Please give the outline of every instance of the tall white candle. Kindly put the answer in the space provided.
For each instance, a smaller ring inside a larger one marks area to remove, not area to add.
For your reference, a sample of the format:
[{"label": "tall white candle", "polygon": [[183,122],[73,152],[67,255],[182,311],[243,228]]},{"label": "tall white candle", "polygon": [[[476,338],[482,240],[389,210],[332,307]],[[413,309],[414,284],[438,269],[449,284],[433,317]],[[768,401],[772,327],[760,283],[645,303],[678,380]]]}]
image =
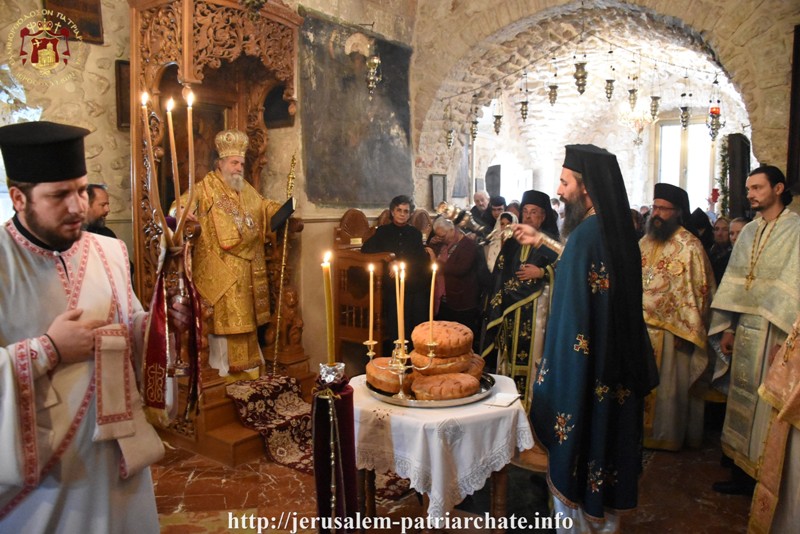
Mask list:
[{"label": "tall white candle", "polygon": [[371,341],[373,340],[373,329],[374,307],[374,266],[371,262],[368,267],[369,271],[369,335],[368,340]]},{"label": "tall white candle", "polygon": [[430,295],[429,318],[429,342],[433,344],[433,331],[434,309],[434,303],[435,285],[438,267],[435,261],[432,265],[432,271],[431,286]]},{"label": "tall white candle", "polygon": [[326,323],[327,345],[327,357],[328,365],[334,365],[335,360],[334,326],[333,301],[330,260],[331,253],[326,251],[323,261],[321,265],[323,274],[323,284],[325,296]]}]

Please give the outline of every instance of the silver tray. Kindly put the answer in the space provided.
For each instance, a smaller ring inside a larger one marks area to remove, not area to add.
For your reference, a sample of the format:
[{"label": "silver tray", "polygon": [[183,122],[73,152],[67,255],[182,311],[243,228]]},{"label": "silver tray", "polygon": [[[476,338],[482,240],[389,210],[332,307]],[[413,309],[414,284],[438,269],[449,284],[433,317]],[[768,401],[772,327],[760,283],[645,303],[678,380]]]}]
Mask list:
[{"label": "silver tray", "polygon": [[439,408],[460,406],[473,403],[485,398],[490,395],[495,384],[495,379],[490,375],[485,373],[481,376],[480,383],[480,390],[474,394],[464,398],[441,400],[427,400],[405,399],[395,397],[391,394],[383,392],[375,388],[365,380],[364,383],[372,396],[381,401],[394,405],[419,408]]}]

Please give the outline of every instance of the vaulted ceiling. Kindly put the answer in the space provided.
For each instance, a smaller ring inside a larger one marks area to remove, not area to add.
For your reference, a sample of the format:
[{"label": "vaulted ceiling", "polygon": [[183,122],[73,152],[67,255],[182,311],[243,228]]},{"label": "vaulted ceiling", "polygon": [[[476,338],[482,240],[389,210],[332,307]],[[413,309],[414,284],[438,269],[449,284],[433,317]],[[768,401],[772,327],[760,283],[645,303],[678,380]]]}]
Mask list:
[{"label": "vaulted ceiling", "polygon": [[[675,116],[684,92],[695,116],[706,115],[714,80],[718,79],[725,125],[721,135],[730,131],[743,131],[749,123],[742,100],[703,38],[679,21],[630,4],[609,1],[592,3],[592,7],[570,4],[549,10],[505,28],[485,41],[453,68],[438,94],[438,100],[429,116],[442,132],[452,127],[463,136],[467,135],[475,104],[482,108],[481,131],[492,131],[492,119],[498,94],[503,103],[503,121],[517,135],[522,135],[532,154],[549,153],[552,148],[576,141],[574,132],[609,127],[631,128],[631,140],[637,136],[631,127],[630,89],[637,89],[636,117],[649,116],[650,96],[659,96],[660,113]],[[577,62],[584,62],[587,75],[585,93],[579,94],[574,75]],[[525,73],[527,77],[528,118],[523,122],[519,105],[525,98]],[[549,103],[548,87],[558,86],[555,105]],[[606,82],[615,79],[611,100],[606,97]]]}]

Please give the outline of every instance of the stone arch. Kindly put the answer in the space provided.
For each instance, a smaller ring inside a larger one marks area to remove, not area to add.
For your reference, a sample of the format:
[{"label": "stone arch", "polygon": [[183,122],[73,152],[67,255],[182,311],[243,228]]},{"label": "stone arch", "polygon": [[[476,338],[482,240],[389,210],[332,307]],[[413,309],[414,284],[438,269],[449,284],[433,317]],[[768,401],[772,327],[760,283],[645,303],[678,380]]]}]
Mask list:
[{"label": "stone arch", "polygon": [[[696,43],[727,72],[733,85],[741,96],[747,111],[752,131],[753,148],[756,158],[783,166],[786,160],[792,39],[793,26],[800,21],[800,4],[778,0],[767,0],[761,3],[738,1],[721,3],[710,0],[678,2],[671,0],[640,0],[626,3],[610,0],[598,0],[583,7],[601,9],[627,9],[638,17],[647,12],[677,20]],[[465,59],[485,55],[484,60],[502,62],[506,58],[492,57],[491,45],[500,36],[520,31],[538,16],[574,12],[582,7],[578,2],[535,0],[476,2],[453,0],[449,3],[431,2],[421,4],[418,11],[414,47],[416,52],[411,69],[412,91],[413,140],[417,148],[416,180],[418,187],[430,172],[444,172],[452,159],[442,140],[444,107],[438,99],[444,94],[452,94],[464,89],[465,73],[454,71],[454,65],[464,65]],[[469,103],[453,106],[455,114],[469,113]],[[758,38],[759,46],[746,46]],[[436,127],[428,126],[438,121]]]}]

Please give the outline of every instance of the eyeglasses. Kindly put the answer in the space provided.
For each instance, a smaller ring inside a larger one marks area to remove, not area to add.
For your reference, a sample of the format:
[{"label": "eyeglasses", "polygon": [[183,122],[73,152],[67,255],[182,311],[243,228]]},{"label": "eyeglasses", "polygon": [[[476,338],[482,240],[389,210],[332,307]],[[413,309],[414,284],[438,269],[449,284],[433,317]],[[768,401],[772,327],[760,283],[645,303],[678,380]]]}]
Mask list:
[{"label": "eyeglasses", "polygon": [[669,212],[674,211],[678,208],[672,207],[662,206],[656,205],[652,205],[651,207],[651,211],[653,212],[660,211],[664,211]]}]

